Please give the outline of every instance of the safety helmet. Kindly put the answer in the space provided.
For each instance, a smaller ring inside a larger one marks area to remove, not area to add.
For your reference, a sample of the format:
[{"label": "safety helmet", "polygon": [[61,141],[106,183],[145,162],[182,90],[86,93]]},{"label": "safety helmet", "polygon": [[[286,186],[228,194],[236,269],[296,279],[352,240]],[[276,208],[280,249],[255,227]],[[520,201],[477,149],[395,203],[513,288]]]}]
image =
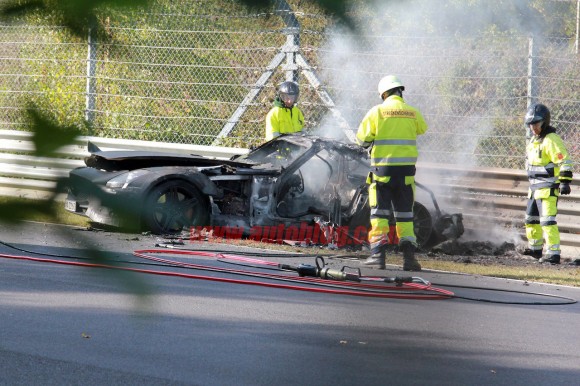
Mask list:
[{"label": "safety helmet", "polygon": [[278,90],[278,95],[281,101],[288,107],[292,107],[296,102],[298,98],[299,93],[299,89],[298,84],[292,81],[285,81],[279,85]]},{"label": "safety helmet", "polygon": [[404,90],[404,86],[398,77],[393,75],[383,77],[379,82],[378,87],[379,96],[382,96],[387,91],[391,90],[395,88],[401,88],[401,90]]},{"label": "safety helmet", "polygon": [[542,121],[543,121],[542,128],[549,126],[550,122],[551,115],[549,109],[545,105],[537,103],[539,104],[534,104],[530,106],[526,114],[525,119],[525,126]]}]

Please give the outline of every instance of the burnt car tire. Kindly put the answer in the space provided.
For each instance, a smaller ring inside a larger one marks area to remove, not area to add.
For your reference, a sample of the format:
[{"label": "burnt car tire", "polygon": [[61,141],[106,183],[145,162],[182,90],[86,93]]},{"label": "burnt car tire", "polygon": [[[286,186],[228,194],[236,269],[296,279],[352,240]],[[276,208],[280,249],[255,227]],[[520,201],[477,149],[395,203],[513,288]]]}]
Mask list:
[{"label": "burnt car tire", "polygon": [[[429,248],[434,242],[435,233],[433,231],[433,220],[430,212],[424,205],[416,201],[415,201],[413,210],[414,214],[414,231],[419,247],[423,249]],[[360,243],[359,239],[366,239],[368,236],[368,232],[370,229],[370,209],[366,200],[361,209],[357,210],[354,215],[349,224],[349,235],[356,243]],[[366,229],[366,232],[360,232],[361,229]]]},{"label": "burnt car tire", "polygon": [[192,226],[199,226],[208,225],[209,213],[209,206],[207,197],[202,194],[195,186],[182,181],[168,181],[156,187],[150,192],[145,201],[145,205],[143,215],[143,222],[145,227],[153,233],[158,234],[172,234],[181,232],[184,228],[188,228]]},{"label": "burnt car tire", "polygon": [[417,243],[421,248],[428,248],[432,241],[433,227],[433,222],[432,217],[428,209],[423,205],[419,202],[415,201],[413,209],[414,215],[414,232],[416,237]]}]

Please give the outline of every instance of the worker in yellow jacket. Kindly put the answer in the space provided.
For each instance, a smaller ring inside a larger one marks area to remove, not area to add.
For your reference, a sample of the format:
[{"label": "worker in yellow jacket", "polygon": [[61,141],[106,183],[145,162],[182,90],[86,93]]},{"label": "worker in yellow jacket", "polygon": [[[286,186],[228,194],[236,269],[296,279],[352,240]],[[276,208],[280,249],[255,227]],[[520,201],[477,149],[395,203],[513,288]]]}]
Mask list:
[{"label": "worker in yellow jacket", "polygon": [[527,157],[526,166],[528,177],[530,183],[525,222],[525,227],[529,248],[523,252],[536,258],[542,263],[560,264],[561,253],[560,244],[560,235],[556,220],[558,196],[571,194],[570,184],[573,176],[572,169],[572,163],[567,150],[561,138],[550,124],[551,115],[549,110],[544,104],[533,104],[528,110],[525,117],[525,123],[531,131],[532,135],[527,145]]},{"label": "worker in yellow jacket", "polygon": [[304,118],[303,114],[296,104],[299,94],[299,87],[295,82],[287,81],[280,84],[278,88],[278,92],[274,102],[274,106],[269,112],[266,117],[266,140],[270,140],[284,134],[300,133],[304,125]]},{"label": "worker in yellow jacket", "polygon": [[405,103],[402,94],[405,88],[399,78],[391,75],[381,79],[378,86],[378,91],[383,103],[370,109],[360,124],[356,137],[357,143],[366,148],[373,146],[370,153],[371,169],[368,181],[369,185],[370,223],[369,240],[371,248],[371,255],[363,264],[376,265],[384,270],[386,247],[388,242],[389,218],[393,215],[396,222],[396,232],[399,239],[399,246],[403,254],[403,269],[407,271],[421,271],[421,266],[414,256],[417,245],[413,223],[413,211],[415,192],[415,183],[414,179],[418,154],[416,143],[417,136],[426,133],[428,126],[419,110]]}]

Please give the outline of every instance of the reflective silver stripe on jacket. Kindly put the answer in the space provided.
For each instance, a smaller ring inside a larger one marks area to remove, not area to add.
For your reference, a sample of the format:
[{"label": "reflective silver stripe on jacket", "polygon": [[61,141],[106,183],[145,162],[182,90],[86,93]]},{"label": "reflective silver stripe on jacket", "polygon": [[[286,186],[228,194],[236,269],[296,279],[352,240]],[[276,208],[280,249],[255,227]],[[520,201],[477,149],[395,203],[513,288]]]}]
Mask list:
[{"label": "reflective silver stripe on jacket", "polygon": [[550,163],[544,166],[540,166],[528,165],[527,170],[536,172],[540,171],[544,172],[547,169],[552,169],[554,168],[554,164],[552,163]]},{"label": "reflective silver stripe on jacket", "polygon": [[380,241],[375,241],[371,243],[370,242],[370,247],[371,251],[380,247],[384,244],[386,244],[387,240],[386,235],[379,240]]},{"label": "reflective silver stripe on jacket", "polygon": [[408,219],[413,219],[413,212],[396,212],[395,210],[394,214],[395,218]]},{"label": "reflective silver stripe on jacket", "polygon": [[386,158],[372,158],[372,165],[381,164],[385,164],[404,163],[416,163],[417,161],[417,157],[388,157]]},{"label": "reflective silver stripe on jacket", "polygon": [[541,217],[540,218],[540,225],[543,226],[550,226],[557,225],[556,216],[543,216]]},{"label": "reflective silver stripe on jacket", "polygon": [[371,216],[382,217],[387,217],[391,215],[391,211],[386,209],[371,208],[370,214]]},{"label": "reflective silver stripe on jacket", "polygon": [[399,245],[400,245],[402,241],[409,241],[415,245],[417,244],[416,241],[416,237],[406,236],[404,236],[399,239]]},{"label": "reflective silver stripe on jacket", "polygon": [[390,139],[387,139],[383,140],[375,140],[375,145],[407,145],[416,146],[416,140],[402,140]]},{"label": "reflective silver stripe on jacket", "polygon": [[525,220],[526,222],[530,222],[534,221],[538,222],[540,221],[540,217],[538,216],[533,216],[527,215],[525,216]]},{"label": "reflective silver stripe on jacket", "polygon": [[568,160],[566,160],[561,164],[560,169],[561,173],[563,171],[572,171],[572,162]]},{"label": "reflective silver stripe on jacket", "polygon": [[530,240],[528,246],[529,244],[529,248],[534,251],[542,251],[543,247],[543,239],[538,239],[536,240]]},{"label": "reflective silver stripe on jacket", "polygon": [[551,186],[552,184],[556,183],[557,179],[557,177],[543,177],[539,178],[529,178],[529,180],[530,184],[534,187],[538,187],[541,185]]}]

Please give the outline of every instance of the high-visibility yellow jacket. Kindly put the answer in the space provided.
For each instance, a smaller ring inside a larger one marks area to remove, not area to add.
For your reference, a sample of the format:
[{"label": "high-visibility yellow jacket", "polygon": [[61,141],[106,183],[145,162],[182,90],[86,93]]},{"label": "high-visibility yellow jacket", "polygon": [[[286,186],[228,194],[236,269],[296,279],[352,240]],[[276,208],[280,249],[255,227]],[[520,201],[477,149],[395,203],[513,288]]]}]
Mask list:
[{"label": "high-visibility yellow jacket", "polygon": [[288,134],[301,132],[304,125],[304,116],[300,109],[295,105],[291,108],[285,108],[281,101],[277,100],[274,103],[274,107],[270,110],[266,117],[266,140],[270,140],[282,134]]},{"label": "high-visibility yellow jacket", "polygon": [[526,168],[530,185],[530,189],[535,190],[543,188],[557,188],[560,182],[566,182],[570,183],[572,180],[572,163],[567,150],[560,136],[556,133],[554,128],[548,126],[540,136],[533,136],[529,141],[527,147],[527,157]]},{"label": "high-visibility yellow jacket", "polygon": [[428,127],[420,111],[404,102],[403,98],[397,95],[392,95],[385,99],[383,103],[370,109],[360,124],[356,137],[357,143],[364,147],[373,146],[371,152],[371,164],[373,173],[379,176],[414,175],[418,154],[416,143],[417,136],[425,133]]}]

